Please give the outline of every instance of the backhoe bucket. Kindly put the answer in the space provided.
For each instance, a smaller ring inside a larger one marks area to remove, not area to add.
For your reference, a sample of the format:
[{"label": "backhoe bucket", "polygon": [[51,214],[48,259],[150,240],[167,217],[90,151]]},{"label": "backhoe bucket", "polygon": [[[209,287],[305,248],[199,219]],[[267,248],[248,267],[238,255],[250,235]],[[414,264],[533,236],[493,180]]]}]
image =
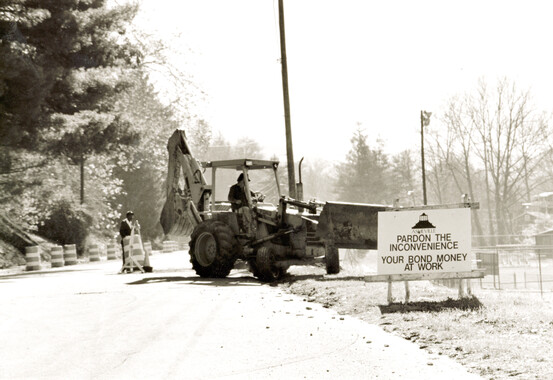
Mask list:
[{"label": "backhoe bucket", "polygon": [[327,202],[322,210],[317,227],[316,236],[323,240],[328,241],[337,248],[364,249],[377,249],[378,219],[378,212],[392,209],[391,207],[382,205],[361,204],[333,202]]},{"label": "backhoe bucket", "polygon": [[176,193],[171,193],[166,202],[162,210],[160,221],[165,235],[177,237],[185,237],[190,236],[195,226],[201,222],[201,218],[193,203],[190,198],[182,197]]},{"label": "backhoe bucket", "polygon": [[168,141],[167,149],[169,154],[166,187],[166,201],[160,217],[160,222],[165,234],[176,238],[190,236],[195,226],[202,221],[198,209],[203,212],[211,191],[202,173],[200,165],[190,152],[184,130],[176,130]]}]

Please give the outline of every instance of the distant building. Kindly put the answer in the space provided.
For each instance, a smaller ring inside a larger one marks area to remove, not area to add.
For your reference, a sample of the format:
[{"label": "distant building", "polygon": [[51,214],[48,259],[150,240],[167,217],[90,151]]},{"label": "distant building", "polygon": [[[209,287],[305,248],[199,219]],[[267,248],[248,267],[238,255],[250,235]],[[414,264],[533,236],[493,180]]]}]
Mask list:
[{"label": "distant building", "polygon": [[536,247],[539,248],[538,253],[544,254],[547,256],[553,256],[553,229],[551,229],[535,235],[534,235]]},{"label": "distant building", "polygon": [[519,233],[523,231],[532,225],[544,223],[548,219],[546,214],[536,211],[529,211],[529,209],[524,209],[523,213],[514,218],[514,224],[515,228]]},{"label": "distant building", "polygon": [[553,227],[553,192],[543,192],[531,198],[533,199],[530,202],[521,204],[522,208],[520,214],[513,219],[513,226],[516,232],[520,234],[523,234],[525,230],[532,229],[535,231],[541,231],[548,230]]}]

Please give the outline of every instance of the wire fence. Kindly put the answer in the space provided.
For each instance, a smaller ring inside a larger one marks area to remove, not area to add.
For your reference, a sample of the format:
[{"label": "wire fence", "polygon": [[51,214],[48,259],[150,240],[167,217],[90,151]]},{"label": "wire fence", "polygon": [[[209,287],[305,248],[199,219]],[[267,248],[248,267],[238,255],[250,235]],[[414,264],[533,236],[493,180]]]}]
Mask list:
[{"label": "wire fence", "polygon": [[[524,291],[545,293],[553,291],[553,246],[512,244],[514,245],[501,245],[490,247],[473,247],[472,252],[473,264],[472,269],[484,270],[485,276],[481,279],[475,279],[469,280],[472,288],[479,288],[489,290]],[[349,250],[342,250],[342,264],[349,273],[377,273],[377,251]],[[459,280],[447,279],[434,281],[447,287],[458,288]]]},{"label": "wire fence", "polygon": [[482,289],[494,289],[499,290],[522,289],[543,292],[553,292],[553,246],[521,245],[514,244],[510,245],[499,245],[492,247],[487,247],[473,248],[473,256],[475,259],[475,268],[485,270],[485,278],[477,280]]}]

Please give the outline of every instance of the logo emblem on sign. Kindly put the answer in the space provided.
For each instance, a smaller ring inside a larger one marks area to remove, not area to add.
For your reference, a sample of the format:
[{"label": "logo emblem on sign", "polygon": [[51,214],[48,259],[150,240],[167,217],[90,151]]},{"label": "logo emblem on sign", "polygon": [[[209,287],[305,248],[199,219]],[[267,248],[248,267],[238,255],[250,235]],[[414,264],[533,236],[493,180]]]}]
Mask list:
[{"label": "logo emblem on sign", "polygon": [[419,217],[419,221],[411,228],[414,229],[435,229],[436,227],[431,223],[430,222],[427,215],[424,213],[422,213]]}]

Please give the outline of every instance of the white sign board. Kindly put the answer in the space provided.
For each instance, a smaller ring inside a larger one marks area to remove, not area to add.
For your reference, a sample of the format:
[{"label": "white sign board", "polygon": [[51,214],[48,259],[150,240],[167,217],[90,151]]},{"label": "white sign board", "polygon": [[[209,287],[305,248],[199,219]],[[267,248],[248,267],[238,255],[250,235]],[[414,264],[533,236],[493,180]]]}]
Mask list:
[{"label": "white sign board", "polygon": [[400,211],[378,212],[378,261],[377,268],[378,274],[434,273],[439,272],[458,272],[471,270],[471,216],[469,208],[456,208],[452,209],[435,209]]}]

